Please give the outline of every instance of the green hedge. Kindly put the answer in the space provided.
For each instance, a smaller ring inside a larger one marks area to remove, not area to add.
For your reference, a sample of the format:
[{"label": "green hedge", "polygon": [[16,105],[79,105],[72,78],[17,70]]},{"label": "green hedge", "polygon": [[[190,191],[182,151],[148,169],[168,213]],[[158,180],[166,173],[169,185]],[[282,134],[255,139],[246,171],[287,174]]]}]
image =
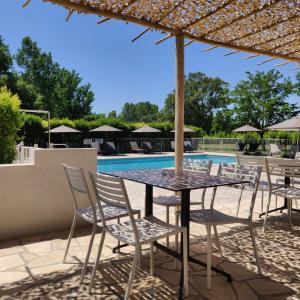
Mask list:
[{"label": "green hedge", "polygon": [[16,144],[18,138],[17,133],[22,124],[23,120],[22,115],[20,111],[20,101],[17,95],[13,95],[5,86],[0,89],[0,163],[10,163],[14,160],[15,156]]}]

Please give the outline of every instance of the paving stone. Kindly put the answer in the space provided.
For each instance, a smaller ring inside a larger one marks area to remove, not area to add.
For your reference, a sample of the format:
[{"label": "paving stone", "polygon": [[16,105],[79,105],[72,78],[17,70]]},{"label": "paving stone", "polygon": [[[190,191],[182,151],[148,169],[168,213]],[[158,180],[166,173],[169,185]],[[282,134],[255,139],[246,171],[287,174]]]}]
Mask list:
[{"label": "paving stone", "polygon": [[11,268],[19,266],[24,265],[24,261],[22,259],[18,254],[13,254],[15,255],[11,255],[0,257],[0,271],[5,271],[10,269]]},{"label": "paving stone", "polygon": [[252,279],[254,280],[249,280],[248,283],[258,294],[263,295],[274,295],[283,294],[288,295],[294,292],[289,288],[277,282],[267,279]]},{"label": "paving stone", "polygon": [[28,277],[28,273],[26,272],[10,271],[6,271],[4,272],[0,272],[0,283],[1,281],[0,289],[1,291],[1,285],[5,284],[10,283],[16,282],[24,279]]},{"label": "paving stone", "polygon": [[47,252],[48,253],[52,251],[52,246],[51,241],[39,241],[41,242],[36,242],[28,244],[27,243],[24,247],[27,252],[34,254],[43,253]]},{"label": "paving stone", "polygon": [[236,282],[234,281],[232,284],[235,291],[237,295],[237,299],[240,300],[259,300],[259,298],[246,283]]}]

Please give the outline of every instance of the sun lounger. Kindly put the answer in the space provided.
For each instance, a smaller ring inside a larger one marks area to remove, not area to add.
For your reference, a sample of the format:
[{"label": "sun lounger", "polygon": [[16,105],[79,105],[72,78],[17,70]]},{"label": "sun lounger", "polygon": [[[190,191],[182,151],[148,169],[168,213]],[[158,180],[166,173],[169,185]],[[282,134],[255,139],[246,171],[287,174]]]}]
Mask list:
[{"label": "sun lounger", "polygon": [[191,141],[184,141],[184,151],[186,152],[193,151],[193,149]]},{"label": "sun lounger", "polygon": [[147,151],[147,153],[153,153],[154,151],[152,146],[150,142],[148,141],[144,141],[143,143],[143,147],[144,151]]},{"label": "sun lounger", "polygon": [[243,152],[246,146],[246,143],[244,142],[237,142],[235,146],[235,150],[241,152]]},{"label": "sun lounger", "polygon": [[133,153],[145,153],[145,150],[138,147],[138,145],[136,141],[132,141],[130,142],[131,150]]},{"label": "sun lounger", "polygon": [[116,155],[118,152],[116,148],[114,143],[112,142],[104,142],[104,143],[100,149],[100,153],[103,155]]}]

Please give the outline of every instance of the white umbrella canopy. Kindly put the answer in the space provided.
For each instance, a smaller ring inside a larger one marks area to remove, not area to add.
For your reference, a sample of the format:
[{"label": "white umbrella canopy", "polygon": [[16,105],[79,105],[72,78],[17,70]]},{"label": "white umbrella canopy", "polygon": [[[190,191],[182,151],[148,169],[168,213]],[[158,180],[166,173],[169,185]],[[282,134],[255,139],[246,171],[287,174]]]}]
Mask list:
[{"label": "white umbrella canopy", "polygon": [[233,132],[260,132],[261,130],[256,128],[249,125],[244,125],[244,126],[234,129]]},{"label": "white umbrella canopy", "polygon": [[95,128],[89,131],[92,132],[118,132],[123,131],[119,129],[111,126],[109,125],[102,125],[102,126]]},{"label": "white umbrella canopy", "polygon": [[47,132],[54,133],[79,133],[80,131],[70,127],[64,125],[60,125],[62,126],[59,126],[50,130],[51,131],[47,131],[44,133],[49,133]]},{"label": "white umbrella canopy", "polygon": [[299,115],[292,118],[271,126],[267,128],[268,130],[281,131],[299,131],[300,133],[300,115]]},{"label": "white umbrella canopy", "polygon": [[136,133],[156,133],[161,132],[161,130],[154,128],[148,125],[146,125],[141,128],[137,129],[131,132]]},{"label": "white umbrella canopy", "polygon": [[[184,133],[193,133],[196,131],[192,129],[187,127],[184,127],[184,131],[183,129]],[[170,132],[175,133],[175,129]]]}]

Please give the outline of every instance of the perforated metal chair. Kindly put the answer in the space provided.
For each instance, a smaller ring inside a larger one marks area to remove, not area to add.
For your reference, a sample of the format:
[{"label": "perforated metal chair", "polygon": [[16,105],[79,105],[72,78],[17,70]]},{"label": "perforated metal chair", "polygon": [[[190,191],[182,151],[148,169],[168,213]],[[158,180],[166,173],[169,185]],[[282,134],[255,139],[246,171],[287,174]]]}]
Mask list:
[{"label": "perforated metal chair", "polygon": [[[263,227],[263,231],[265,231],[271,199],[272,195],[273,195],[285,198],[287,201],[288,211],[289,223],[292,224],[292,204],[293,200],[300,199],[300,187],[294,182],[300,179],[300,159],[277,159],[265,158],[266,165],[266,169],[267,177],[269,184],[269,194],[266,212],[265,213],[265,218]],[[278,179],[283,179],[281,178],[288,177],[293,180],[291,186],[285,186],[284,181],[279,181],[284,183],[278,186]],[[274,185],[274,180],[277,182]]]},{"label": "perforated metal chair", "polygon": [[[153,203],[157,205],[166,207],[166,222],[169,223],[170,221],[170,209],[171,207],[180,208],[181,204],[181,199],[180,197],[175,195],[170,195],[172,196],[160,196],[156,197],[153,199]],[[209,174],[211,169],[212,163],[213,162],[209,160],[189,159],[185,159],[183,163],[183,168],[184,170],[188,170],[200,172],[204,174]],[[202,191],[201,200],[199,201],[191,201],[190,205],[200,205],[200,203],[204,209],[204,206],[205,190]],[[169,239],[167,239],[167,246],[169,246]],[[176,236],[175,243],[177,246],[177,238]],[[175,224],[178,225],[178,219]]]},{"label": "perforated metal chair", "polygon": [[[92,232],[87,253],[84,264],[80,280],[81,283],[84,277],[89,260],[90,255],[97,227],[97,223],[110,220],[115,220],[120,221],[120,218],[128,216],[128,212],[126,206],[122,205],[117,201],[104,203],[106,204],[102,206],[102,214],[100,211],[98,203],[94,203],[92,196],[87,184],[83,170],[80,168],[73,167],[63,164],[66,175],[73,198],[74,208],[74,215],[63,260],[64,264],[66,260],[78,217],[84,220],[89,223],[93,224]],[[80,204],[82,197],[88,200],[90,206],[86,207],[81,207]],[[140,210],[132,210],[131,213],[136,215],[140,217]],[[101,193],[105,193],[104,189]]]},{"label": "perforated metal chair", "polygon": [[[244,224],[248,226],[250,232],[255,258],[259,274],[261,270],[258,257],[253,229],[252,218],[255,201],[260,178],[261,172],[261,167],[244,165],[221,163],[218,170],[218,176],[242,179],[249,181],[249,185],[253,188],[247,192],[252,193],[250,205],[250,212],[248,218],[242,218],[225,214],[220,211],[214,209],[215,197],[217,188],[214,189],[211,203],[209,209],[193,210],[190,213],[190,221],[199,224],[205,225],[207,230],[207,288],[211,289],[211,227],[214,227],[216,233],[217,225],[238,224]],[[245,188],[246,184],[234,186],[241,189],[241,195]],[[220,248],[220,245],[217,237],[218,244]]]},{"label": "perforated metal chair", "polygon": [[[154,275],[153,254],[153,243],[163,238],[178,234],[183,232],[183,253],[184,275],[184,285],[185,295],[188,296],[188,264],[187,241],[187,233],[186,228],[168,224],[152,216],[141,218],[135,220],[133,216],[133,211],[131,207],[125,186],[123,180],[120,178],[99,174],[90,173],[97,198],[98,203],[103,220],[102,225],[102,235],[95,263],[89,288],[90,293],[91,292],[93,285],[106,234],[109,234],[117,240],[133,246],[135,247],[133,262],[124,299],[129,299],[130,293],[138,262],[141,245],[148,244],[150,245],[150,275]],[[120,206],[122,204],[123,209],[127,208],[129,219],[130,220],[119,224],[106,225],[104,207],[109,203],[114,204],[117,200]]]}]

